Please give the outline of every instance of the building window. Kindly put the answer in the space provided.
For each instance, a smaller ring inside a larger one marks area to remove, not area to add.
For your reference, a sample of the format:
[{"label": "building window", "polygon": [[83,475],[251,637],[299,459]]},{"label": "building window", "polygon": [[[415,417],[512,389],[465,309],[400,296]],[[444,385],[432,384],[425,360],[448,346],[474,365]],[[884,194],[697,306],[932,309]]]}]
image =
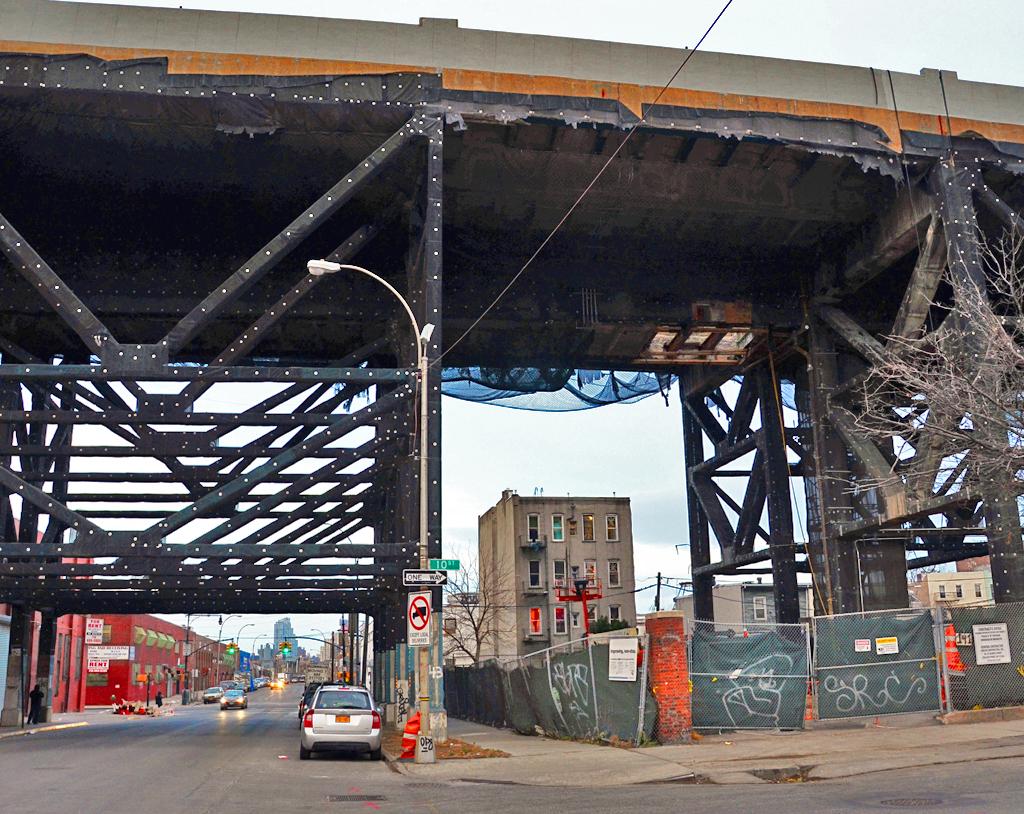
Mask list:
[{"label": "building window", "polygon": [[528,534],[528,539],[531,541],[537,541],[539,538],[540,516],[537,514],[529,514],[527,518]]},{"label": "building window", "polygon": [[540,635],[542,632],[542,609],[538,607],[534,607],[529,609],[529,631],[531,635]]},{"label": "building window", "polygon": [[608,581],[609,587],[621,587],[620,574],[620,564],[618,560],[609,560],[608,565]]},{"label": "building window", "polygon": [[553,560],[553,573],[554,583],[556,587],[566,587],[566,560]]},{"label": "building window", "polygon": [[580,626],[580,613],[574,610],[571,614],[572,622],[572,627],[577,630]]},{"label": "building window", "polygon": [[583,514],[582,518],[583,524],[583,542],[595,542],[595,519],[594,514],[590,513],[591,514]]},{"label": "building window", "polygon": [[963,598],[963,589],[961,584],[956,584],[955,588],[956,598]]},{"label": "building window", "polygon": [[755,596],[753,599],[753,617],[755,621],[767,621],[768,617],[767,612],[767,597],[763,596]]},{"label": "building window", "polygon": [[621,617],[621,609],[619,605],[610,605],[609,608],[609,621],[614,622],[620,621]]},{"label": "building window", "polygon": [[946,593],[946,587],[944,584],[940,584],[938,590],[938,595],[940,599],[945,599],[947,594]]},{"label": "building window", "polygon": [[532,588],[540,587],[541,583],[541,562],[538,560],[530,560],[528,564],[529,570],[529,586]]},{"label": "building window", "polygon": [[975,589],[974,593],[976,598],[982,598],[983,594],[982,587],[980,583],[975,583],[974,589]]},{"label": "building window", "polygon": [[618,514],[610,514],[606,516],[606,539],[610,542],[615,542],[619,541]]},{"label": "building window", "polygon": [[564,541],[564,520],[562,514],[554,514],[552,517],[552,540],[558,542]]},{"label": "building window", "polygon": [[567,633],[566,607],[555,607],[554,612],[555,634],[564,635]]},{"label": "building window", "polygon": [[584,561],[584,575],[590,586],[594,586],[596,584],[597,576],[597,567],[596,560],[590,559]]}]

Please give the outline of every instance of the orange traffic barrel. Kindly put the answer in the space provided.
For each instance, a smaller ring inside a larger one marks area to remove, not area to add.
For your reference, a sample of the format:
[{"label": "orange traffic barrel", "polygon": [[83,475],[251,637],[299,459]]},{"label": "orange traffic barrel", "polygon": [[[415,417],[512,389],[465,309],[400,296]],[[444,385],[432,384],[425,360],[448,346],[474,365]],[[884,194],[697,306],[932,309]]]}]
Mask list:
[{"label": "orange traffic barrel", "polygon": [[404,759],[413,759],[415,756],[417,741],[420,730],[420,715],[417,710],[408,720],[404,728],[402,743],[402,752],[401,757]]}]

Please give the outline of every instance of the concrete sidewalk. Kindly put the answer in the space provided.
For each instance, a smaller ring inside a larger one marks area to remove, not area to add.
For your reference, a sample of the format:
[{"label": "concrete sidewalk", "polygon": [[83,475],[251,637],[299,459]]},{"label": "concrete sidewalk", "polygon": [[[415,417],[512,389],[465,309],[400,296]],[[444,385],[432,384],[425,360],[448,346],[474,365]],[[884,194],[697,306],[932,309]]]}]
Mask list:
[{"label": "concrete sidewalk", "polygon": [[660,782],[697,782],[723,784],[746,784],[837,779],[890,770],[1024,756],[1024,721],[1000,721],[946,727],[930,716],[906,716],[824,729],[782,733],[738,733],[708,736],[692,744],[627,749],[527,736],[454,719],[449,721],[450,736],[509,753],[509,758],[447,760],[430,767],[406,763],[394,764],[401,773],[421,779],[549,786],[613,786]]}]

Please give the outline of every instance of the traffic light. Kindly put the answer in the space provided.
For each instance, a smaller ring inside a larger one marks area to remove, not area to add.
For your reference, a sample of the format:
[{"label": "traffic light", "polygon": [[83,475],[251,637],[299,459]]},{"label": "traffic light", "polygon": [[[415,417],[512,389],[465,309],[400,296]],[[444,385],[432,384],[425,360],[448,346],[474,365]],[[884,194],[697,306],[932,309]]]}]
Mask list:
[{"label": "traffic light", "polygon": [[287,641],[282,641],[279,646],[279,649],[282,656],[286,658],[290,656],[292,649],[291,644]]},{"label": "traffic light", "polygon": [[227,646],[225,651],[227,655],[235,655],[238,651],[238,646],[234,642],[230,642]]}]

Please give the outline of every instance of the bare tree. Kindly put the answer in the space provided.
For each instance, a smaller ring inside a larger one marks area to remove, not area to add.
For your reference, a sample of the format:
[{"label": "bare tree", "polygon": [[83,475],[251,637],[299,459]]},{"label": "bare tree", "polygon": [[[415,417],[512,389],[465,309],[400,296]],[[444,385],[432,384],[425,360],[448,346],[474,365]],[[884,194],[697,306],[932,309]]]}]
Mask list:
[{"label": "bare tree", "polygon": [[449,580],[445,588],[445,657],[466,656],[475,664],[480,662],[482,657],[496,652],[501,637],[515,631],[515,599],[514,582],[503,568],[489,568],[482,574],[475,559],[462,559],[463,570],[449,573]]},{"label": "bare tree", "polygon": [[[1019,494],[1024,476],[1024,234],[1010,230],[992,244],[978,236],[976,260],[953,257],[944,280],[945,297],[931,305],[939,327],[923,336],[888,336],[850,400],[837,407],[845,419],[880,443],[889,461],[889,476],[906,486],[911,495],[922,496],[966,490],[1007,490],[1005,494]],[[978,281],[983,275],[966,273],[972,261],[983,266],[984,289]],[[884,478],[876,475],[874,485],[884,487]]]}]

